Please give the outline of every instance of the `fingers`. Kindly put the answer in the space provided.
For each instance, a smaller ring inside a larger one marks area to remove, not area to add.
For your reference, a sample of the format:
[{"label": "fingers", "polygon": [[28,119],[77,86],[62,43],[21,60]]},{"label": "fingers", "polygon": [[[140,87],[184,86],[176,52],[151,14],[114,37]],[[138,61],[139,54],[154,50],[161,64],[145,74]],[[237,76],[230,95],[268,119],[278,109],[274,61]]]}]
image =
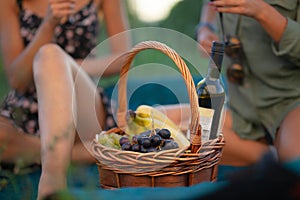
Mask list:
[{"label": "fingers", "polygon": [[49,8],[53,16],[57,18],[65,17],[69,15],[74,13],[75,4],[75,0],[49,0]]},{"label": "fingers", "polygon": [[70,14],[73,14],[71,13],[75,11],[74,10],[75,4],[74,3],[70,1],[71,2],[56,2],[49,5],[51,10],[52,10],[53,15],[56,16],[62,16]]},{"label": "fingers", "polygon": [[218,7],[217,6],[216,11],[221,12],[228,13],[241,14],[245,14],[245,10],[241,7],[235,6],[237,7]]},{"label": "fingers", "polygon": [[250,15],[255,11],[251,11],[253,3],[253,1],[249,3],[249,1],[247,0],[216,0],[214,1],[209,3],[209,5],[214,7],[217,12],[231,13],[235,14]]},{"label": "fingers", "polygon": [[230,7],[239,6],[244,4],[244,0],[214,0],[216,1],[209,2],[209,6],[210,5],[218,7]]},{"label": "fingers", "polygon": [[55,3],[70,2],[74,3],[77,1],[75,0],[48,0],[49,5],[50,4]]}]

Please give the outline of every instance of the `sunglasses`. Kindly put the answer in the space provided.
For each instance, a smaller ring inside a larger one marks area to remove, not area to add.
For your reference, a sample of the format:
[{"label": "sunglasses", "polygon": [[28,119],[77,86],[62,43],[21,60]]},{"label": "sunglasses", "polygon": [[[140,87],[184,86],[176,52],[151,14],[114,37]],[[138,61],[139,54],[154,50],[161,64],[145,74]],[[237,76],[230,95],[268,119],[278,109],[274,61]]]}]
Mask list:
[{"label": "sunglasses", "polygon": [[227,36],[227,40],[225,44],[225,54],[231,59],[231,63],[228,67],[226,72],[228,80],[232,83],[240,85],[242,85],[244,81],[245,74],[240,60],[242,51],[241,43],[239,39],[237,37]]}]

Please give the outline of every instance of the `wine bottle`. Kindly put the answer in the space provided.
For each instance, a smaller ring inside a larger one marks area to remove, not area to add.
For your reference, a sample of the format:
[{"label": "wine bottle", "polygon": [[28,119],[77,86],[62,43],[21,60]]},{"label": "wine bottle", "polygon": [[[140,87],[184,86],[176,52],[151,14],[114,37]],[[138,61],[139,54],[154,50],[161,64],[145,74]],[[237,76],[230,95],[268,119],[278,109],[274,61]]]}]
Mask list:
[{"label": "wine bottle", "polygon": [[203,79],[199,81],[196,87],[198,96],[198,101],[200,112],[200,123],[202,127],[202,143],[215,138],[220,134],[222,124],[221,122],[225,99],[225,92],[224,87],[220,78],[222,64],[224,52],[224,43],[213,41],[210,57],[207,75]]}]

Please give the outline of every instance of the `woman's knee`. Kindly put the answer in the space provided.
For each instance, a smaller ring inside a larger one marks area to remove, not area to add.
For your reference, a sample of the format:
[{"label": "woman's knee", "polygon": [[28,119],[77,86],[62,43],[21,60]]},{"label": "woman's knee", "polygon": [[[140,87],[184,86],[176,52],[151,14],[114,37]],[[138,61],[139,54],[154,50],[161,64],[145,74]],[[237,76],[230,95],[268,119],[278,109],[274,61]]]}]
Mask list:
[{"label": "woman's knee", "polygon": [[56,44],[46,44],[41,47],[36,54],[34,58],[33,65],[33,74],[35,78],[45,75],[49,75],[49,71],[50,72],[54,70],[59,70],[58,65],[59,60],[64,58],[65,56],[65,52]]}]

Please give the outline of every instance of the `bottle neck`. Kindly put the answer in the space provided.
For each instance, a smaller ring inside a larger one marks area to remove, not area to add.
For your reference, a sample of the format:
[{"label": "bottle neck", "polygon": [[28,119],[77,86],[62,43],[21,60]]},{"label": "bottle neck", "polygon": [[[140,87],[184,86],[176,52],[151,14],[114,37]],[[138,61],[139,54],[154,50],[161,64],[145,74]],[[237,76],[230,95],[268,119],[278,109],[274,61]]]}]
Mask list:
[{"label": "bottle neck", "polygon": [[211,78],[218,79],[220,76],[222,65],[223,57],[224,53],[220,52],[215,52],[213,51],[210,56],[210,58],[208,70],[208,76]]}]

